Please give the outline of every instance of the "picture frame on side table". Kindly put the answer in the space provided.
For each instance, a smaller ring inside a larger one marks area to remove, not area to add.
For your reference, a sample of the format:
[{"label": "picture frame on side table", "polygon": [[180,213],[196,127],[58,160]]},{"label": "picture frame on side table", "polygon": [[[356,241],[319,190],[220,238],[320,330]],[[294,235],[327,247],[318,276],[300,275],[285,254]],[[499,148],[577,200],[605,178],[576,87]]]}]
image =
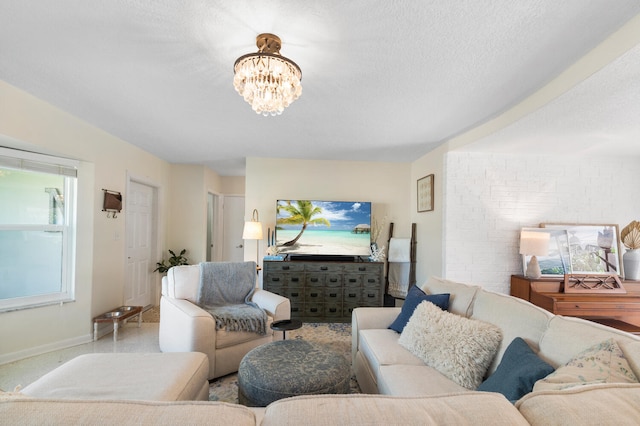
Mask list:
[{"label": "picture frame on side table", "polygon": [[622,275],[622,259],[618,225],[612,224],[573,224],[551,223],[541,223],[539,227],[547,229],[561,229],[567,232],[569,246],[570,274],[609,274]]},{"label": "picture frame on side table", "polygon": [[417,211],[421,212],[434,211],[434,174],[431,174],[417,180]]}]

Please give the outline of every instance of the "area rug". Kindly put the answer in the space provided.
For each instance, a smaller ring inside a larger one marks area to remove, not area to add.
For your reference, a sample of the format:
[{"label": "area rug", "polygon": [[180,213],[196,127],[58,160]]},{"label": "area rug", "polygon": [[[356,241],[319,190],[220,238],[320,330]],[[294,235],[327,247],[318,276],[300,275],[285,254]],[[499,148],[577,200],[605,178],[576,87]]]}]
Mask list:
[{"label": "area rug", "polygon": [[[351,363],[351,323],[305,323],[301,329],[290,331],[287,332],[287,340],[292,339],[300,339],[325,344],[329,346],[335,351],[341,354]],[[238,399],[237,372],[217,379],[210,383],[209,401],[220,401],[234,403],[238,403]],[[361,393],[354,376],[351,376],[350,393]]]}]

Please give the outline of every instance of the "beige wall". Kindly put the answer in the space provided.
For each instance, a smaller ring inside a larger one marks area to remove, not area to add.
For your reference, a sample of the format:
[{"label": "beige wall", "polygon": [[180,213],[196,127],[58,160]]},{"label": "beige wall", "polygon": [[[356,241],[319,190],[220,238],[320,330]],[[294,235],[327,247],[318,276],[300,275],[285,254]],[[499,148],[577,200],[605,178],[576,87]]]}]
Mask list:
[{"label": "beige wall", "polygon": [[[419,250],[417,254],[418,259],[416,267],[416,280],[418,284],[426,281],[430,275],[443,276],[443,222],[445,205],[443,200],[444,176],[444,167],[443,156],[446,151],[442,148],[438,148],[417,160],[411,166],[411,194],[409,208],[411,221],[416,223],[416,231]],[[434,174],[434,211],[417,213],[417,180],[430,174]]]},{"label": "beige wall", "polygon": [[[386,224],[377,243],[387,246],[389,223],[395,222],[394,235],[398,237],[410,237],[410,217],[407,211],[409,205],[411,166],[405,163],[342,162],[311,160],[248,158],[246,164],[246,181],[245,220],[250,220],[253,209],[258,209],[266,238],[267,228],[275,229],[275,208],[277,199],[308,199],[350,201],[372,201],[372,216],[379,222],[386,218]],[[252,241],[245,245],[245,260],[255,259],[256,244]],[[261,257],[266,251],[266,241],[262,241],[260,247]],[[418,252],[422,249],[419,245]]]},{"label": "beige wall", "polygon": [[[128,176],[132,175],[156,185],[167,195],[170,172],[169,164],[50,105],[0,81],[0,145],[81,160],[78,175],[78,222],[75,302],[16,311],[0,313],[0,362],[86,341],[91,338],[92,317],[122,304],[123,298],[125,247],[125,214],[120,215],[117,219],[107,219],[102,210],[102,188],[125,192]],[[160,227],[161,246],[167,227],[167,218],[164,214]],[[167,208],[162,203],[159,210],[163,211]]]}]

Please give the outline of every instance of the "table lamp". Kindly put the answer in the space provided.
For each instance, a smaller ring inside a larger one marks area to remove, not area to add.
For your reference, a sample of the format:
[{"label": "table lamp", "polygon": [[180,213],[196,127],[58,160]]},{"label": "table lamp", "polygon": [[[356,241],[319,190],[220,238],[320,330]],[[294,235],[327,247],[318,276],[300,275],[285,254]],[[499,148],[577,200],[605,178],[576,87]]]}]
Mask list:
[{"label": "table lamp", "polygon": [[549,248],[550,234],[546,232],[542,232],[521,230],[520,239],[520,254],[527,256],[527,255],[532,256],[527,266],[525,275],[530,278],[537,279],[541,277],[541,270],[536,256],[544,256],[548,255]]},{"label": "table lamp", "polygon": [[261,221],[260,223],[257,209],[253,209],[252,220],[244,223],[243,233],[242,238],[245,240],[256,240],[256,266],[258,266],[259,256],[259,241],[263,239],[263,234]]}]

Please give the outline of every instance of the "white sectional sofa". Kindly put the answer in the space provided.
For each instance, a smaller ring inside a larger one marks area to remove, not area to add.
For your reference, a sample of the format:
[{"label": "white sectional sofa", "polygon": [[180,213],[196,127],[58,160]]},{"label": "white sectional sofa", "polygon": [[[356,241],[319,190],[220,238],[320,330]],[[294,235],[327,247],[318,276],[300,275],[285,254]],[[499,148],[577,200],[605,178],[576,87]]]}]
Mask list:
[{"label": "white sectional sofa", "polygon": [[[581,352],[610,338],[617,342],[636,377],[640,377],[640,338],[615,329],[577,318],[556,316],[521,299],[488,291],[478,287],[432,277],[420,288],[427,294],[450,293],[449,312],[474,320],[484,321],[498,326],[502,331],[503,338],[496,355],[487,372],[487,377],[495,372],[509,343],[518,336],[524,339],[540,358],[555,368],[564,365]],[[455,382],[428,365],[420,358],[398,343],[400,334],[388,328],[400,312],[401,308],[358,308],[353,311],[352,342],[353,367],[361,390],[366,393],[409,397],[438,395],[450,393],[478,393]],[[640,421],[640,384],[620,383],[576,387],[570,390],[546,390],[530,393],[515,404],[531,423],[552,424],[562,421],[548,417],[564,413],[566,424],[596,424],[593,419],[615,419],[616,424],[623,424],[625,420]],[[600,415],[594,415],[591,408],[577,409],[570,405],[581,399],[586,405],[596,405],[606,410]],[[571,419],[574,415],[584,417]]]},{"label": "white sectional sofa", "polygon": [[[513,404],[500,393],[475,391],[461,386],[429,366],[398,343],[400,334],[387,328],[398,315],[401,308],[355,308],[353,315],[353,367],[362,390],[368,394],[302,396],[277,401],[264,408],[251,408],[226,403],[193,401],[145,401],[77,400],[34,398],[18,393],[0,393],[0,424],[159,424],[282,425],[386,425],[390,424],[417,425],[431,424],[484,425],[637,425],[640,418],[640,383],[608,383],[578,386],[562,390],[544,390],[531,392]],[[422,287],[430,294],[450,293],[449,311],[457,315],[494,324],[502,330],[502,341],[486,375],[496,371],[510,342],[517,337],[523,338],[541,357],[555,368],[561,366],[583,350],[607,339],[615,339],[636,376],[640,376],[640,339],[624,332],[579,319],[555,316],[522,300],[454,282],[432,278]]]}]

